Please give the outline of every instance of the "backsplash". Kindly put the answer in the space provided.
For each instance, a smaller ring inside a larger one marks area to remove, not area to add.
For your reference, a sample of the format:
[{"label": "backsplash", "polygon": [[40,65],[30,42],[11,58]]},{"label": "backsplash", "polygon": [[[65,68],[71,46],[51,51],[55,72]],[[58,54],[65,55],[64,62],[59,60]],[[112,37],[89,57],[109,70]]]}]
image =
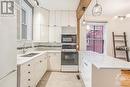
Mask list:
[{"label": "backsplash", "polygon": [[46,50],[61,50],[61,43],[52,43],[38,42],[34,42],[33,44],[35,48],[35,50],[41,51]]},{"label": "backsplash", "polygon": [[21,41],[17,41],[17,54],[22,54],[23,53],[23,49],[27,50],[26,51],[26,52],[34,50],[33,44],[32,41],[27,41],[23,40]]},{"label": "backsplash", "polygon": [[21,41],[17,41],[17,54],[22,54],[23,52],[23,50],[27,52],[35,50],[38,51],[51,50],[61,50],[61,45],[62,47],[61,43],[51,43],[39,42],[35,42],[23,40]]}]

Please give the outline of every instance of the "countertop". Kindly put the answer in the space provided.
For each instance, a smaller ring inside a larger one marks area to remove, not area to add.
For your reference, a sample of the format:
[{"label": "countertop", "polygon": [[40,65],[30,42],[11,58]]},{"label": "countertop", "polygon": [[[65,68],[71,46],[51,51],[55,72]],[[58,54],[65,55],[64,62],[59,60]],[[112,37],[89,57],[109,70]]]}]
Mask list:
[{"label": "countertop", "polygon": [[130,62],[125,61],[123,60],[117,59],[113,57],[108,56],[101,54],[99,54],[94,52],[86,51],[88,52],[84,51],[85,52],[81,51],[78,53],[83,56],[85,59],[84,58],[85,62],[88,62],[92,64],[98,68],[99,69],[125,69],[129,70],[130,68]]},{"label": "countertop", "polygon": [[[34,58],[38,58],[37,57],[49,52],[54,52],[52,53],[57,52],[55,53],[60,52],[62,51],[59,50],[47,50],[43,51],[32,51],[25,54],[18,54],[17,57],[17,66],[21,65],[25,63],[34,59]],[[30,53],[40,53],[32,57],[20,57],[27,54],[29,54]]]}]

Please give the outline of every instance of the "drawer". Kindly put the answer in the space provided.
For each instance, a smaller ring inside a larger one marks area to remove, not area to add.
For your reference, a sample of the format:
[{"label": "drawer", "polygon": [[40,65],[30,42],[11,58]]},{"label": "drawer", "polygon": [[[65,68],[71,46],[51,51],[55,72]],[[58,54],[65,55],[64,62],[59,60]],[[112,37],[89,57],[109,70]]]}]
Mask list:
[{"label": "drawer", "polygon": [[34,65],[35,61],[30,61],[32,62],[29,62],[25,64],[21,65],[20,69],[21,67],[21,71],[24,71],[22,72],[26,71],[33,70]]},{"label": "drawer", "polygon": [[21,87],[34,87],[33,82],[34,84],[33,80],[34,79],[30,76],[26,77],[21,77],[21,78],[20,81],[21,79],[20,85],[21,83]]}]

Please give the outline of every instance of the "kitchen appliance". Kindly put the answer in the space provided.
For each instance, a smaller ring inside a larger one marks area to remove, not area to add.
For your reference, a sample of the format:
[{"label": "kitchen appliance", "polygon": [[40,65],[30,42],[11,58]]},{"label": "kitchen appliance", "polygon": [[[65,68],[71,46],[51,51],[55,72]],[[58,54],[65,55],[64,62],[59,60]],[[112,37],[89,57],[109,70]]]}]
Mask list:
[{"label": "kitchen appliance", "polygon": [[76,35],[74,34],[64,34],[63,33],[61,42],[64,43],[76,43]]},{"label": "kitchen appliance", "polygon": [[16,43],[17,27],[17,20],[16,15],[10,16],[9,15],[2,17],[4,16],[0,15],[0,87],[17,87],[17,71],[16,69],[17,65],[16,61],[17,63],[16,59],[17,61],[16,52],[17,54],[16,48],[17,44]]},{"label": "kitchen appliance", "polygon": [[62,39],[61,43],[62,41],[62,45],[61,60],[61,71],[65,71],[69,72],[72,71],[73,72],[78,71],[78,52],[76,50],[76,45],[77,47],[76,42],[76,34],[63,34],[62,37],[61,41]]},{"label": "kitchen appliance", "polygon": [[61,60],[61,65],[78,65],[78,52],[63,52],[61,53],[62,59],[61,57],[62,62]]},{"label": "kitchen appliance", "polygon": [[79,68],[78,65],[78,52],[74,51],[76,52],[72,51],[74,52],[70,51],[72,52],[68,51],[69,52],[65,51],[67,52],[62,51],[61,54],[61,71],[72,72],[77,72]]},{"label": "kitchen appliance", "polygon": [[62,45],[62,51],[65,52],[69,52],[67,51],[71,52],[75,52],[76,50],[76,44],[67,44],[65,45],[66,44]]}]

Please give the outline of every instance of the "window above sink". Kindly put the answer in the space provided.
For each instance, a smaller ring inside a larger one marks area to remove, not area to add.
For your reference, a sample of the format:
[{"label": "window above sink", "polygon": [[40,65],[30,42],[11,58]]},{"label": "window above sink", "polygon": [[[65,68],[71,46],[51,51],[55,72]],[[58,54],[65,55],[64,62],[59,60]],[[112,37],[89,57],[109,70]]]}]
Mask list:
[{"label": "window above sink", "polygon": [[21,6],[20,10],[17,11],[18,15],[17,13],[18,20],[16,21],[18,22],[17,27],[17,39],[18,41],[25,40],[32,40],[33,38],[32,39],[33,35],[33,6],[31,6],[31,4],[26,0],[21,0]]}]

